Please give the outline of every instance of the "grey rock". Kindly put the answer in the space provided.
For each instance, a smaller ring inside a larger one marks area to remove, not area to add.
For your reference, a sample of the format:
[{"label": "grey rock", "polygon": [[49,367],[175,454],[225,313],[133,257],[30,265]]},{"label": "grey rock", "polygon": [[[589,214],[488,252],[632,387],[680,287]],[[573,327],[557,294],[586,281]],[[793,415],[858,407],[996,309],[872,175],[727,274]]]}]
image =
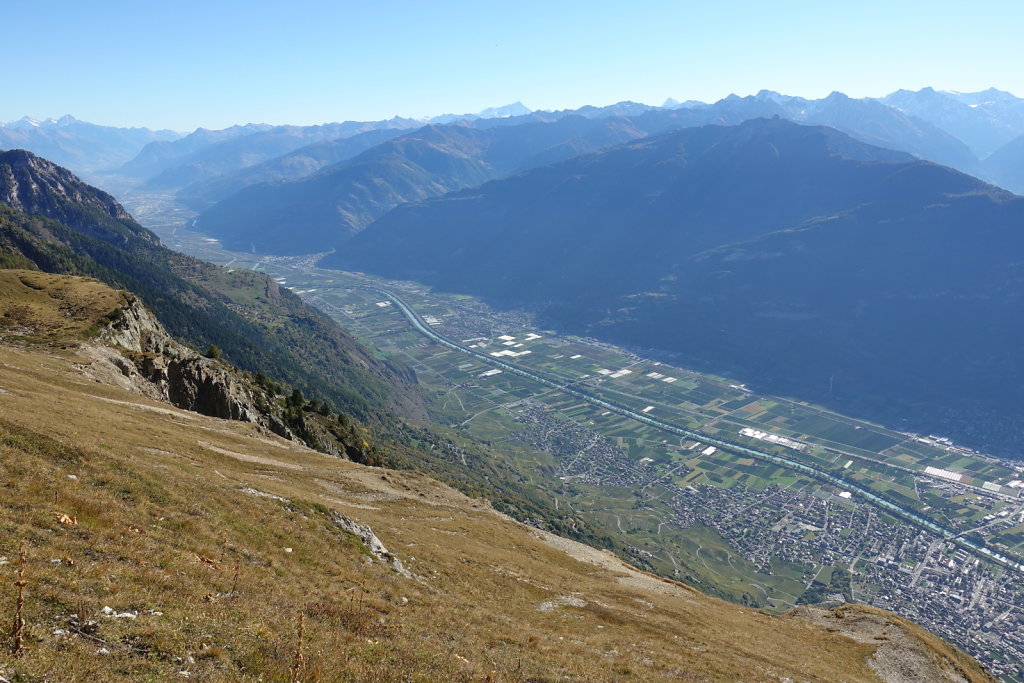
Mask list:
[{"label": "grey rock", "polygon": [[128,303],[121,309],[121,315],[102,329],[96,343],[83,350],[94,362],[84,369],[96,379],[109,381],[183,409],[209,416],[258,424],[286,438],[295,438],[287,426],[270,411],[259,407],[251,385],[240,377],[237,370],[224,362],[206,357],[176,341],[140,300],[129,295]]},{"label": "grey rock", "polygon": [[331,520],[337,527],[354,535],[364,543],[372,555],[382,562],[389,565],[398,573],[407,578],[412,578],[411,574],[406,570],[398,557],[389,552],[372,530],[370,526],[361,524],[336,512],[332,512]]}]

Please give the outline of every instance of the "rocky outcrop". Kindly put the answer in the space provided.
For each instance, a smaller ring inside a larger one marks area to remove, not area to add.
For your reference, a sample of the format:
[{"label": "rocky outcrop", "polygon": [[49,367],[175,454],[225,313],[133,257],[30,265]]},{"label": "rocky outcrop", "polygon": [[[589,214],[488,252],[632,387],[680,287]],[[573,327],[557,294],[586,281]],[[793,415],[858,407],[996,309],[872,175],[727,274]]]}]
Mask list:
[{"label": "rocky outcrop", "polygon": [[263,407],[252,385],[240,377],[237,370],[221,361],[205,357],[173,339],[149,310],[135,297],[127,295],[125,305],[109,316],[112,320],[100,331],[98,342],[85,350],[94,362],[86,370],[98,379],[104,379],[184,409],[210,416],[259,424],[282,436],[293,437],[286,425]]},{"label": "rocky outcrop", "polygon": [[941,683],[994,683],[995,679],[979,668],[975,662],[958,650],[922,628],[885,611],[862,605],[845,604],[832,609],[816,606],[800,606],[790,613],[829,631],[839,633],[859,643],[872,646],[876,649],[868,661],[869,666],[881,680],[891,683],[915,683],[920,680]]},{"label": "rocky outcrop", "polygon": [[318,399],[304,400],[301,392],[259,376],[253,376],[220,359],[205,356],[175,340],[138,297],[123,291],[109,295],[120,304],[97,321],[99,330],[90,344],[76,344],[77,351],[89,361],[78,365],[83,374],[97,381],[118,386],[189,411],[223,419],[249,422],[263,427],[266,431],[324,453],[368,465],[381,465],[382,456],[359,425]]},{"label": "rocky outcrop", "polygon": [[266,422],[265,416],[256,409],[251,391],[236,381],[227,371],[217,366],[215,362],[198,356],[174,359],[163,356],[149,356],[142,360],[139,366],[146,379],[161,388],[170,403],[182,408],[214,417],[258,423]]},{"label": "rocky outcrop", "polygon": [[389,566],[405,578],[412,578],[411,574],[405,569],[400,559],[387,550],[383,544],[368,525],[360,524],[332,510],[330,517],[331,521],[339,528],[356,536],[367,548],[371,555]]},{"label": "rocky outcrop", "polygon": [[129,294],[124,305],[117,311],[108,315],[110,322],[100,332],[99,339],[103,342],[131,352],[144,354],[148,353],[165,354],[193,353],[174,340],[167,332],[152,312],[147,309],[139,299]]}]

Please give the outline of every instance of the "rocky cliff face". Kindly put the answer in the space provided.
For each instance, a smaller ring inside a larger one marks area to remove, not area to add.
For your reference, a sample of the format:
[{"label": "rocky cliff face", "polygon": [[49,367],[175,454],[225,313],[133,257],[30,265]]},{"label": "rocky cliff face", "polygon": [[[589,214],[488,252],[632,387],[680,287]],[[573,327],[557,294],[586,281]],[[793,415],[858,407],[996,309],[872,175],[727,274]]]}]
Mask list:
[{"label": "rocky cliff face", "polygon": [[365,464],[378,464],[379,456],[356,427],[332,413],[316,413],[307,407],[282,405],[278,398],[230,364],[204,356],[176,341],[139,299],[126,293],[123,306],[107,316],[108,322],[102,327],[96,343],[87,346],[82,350],[93,361],[83,370],[95,379],[115,384],[186,410],[217,418],[254,423],[279,436],[298,442],[321,452]]},{"label": "rocky cliff face", "polygon": [[294,438],[286,425],[261,403],[251,385],[240,378],[236,369],[215,359],[207,358],[174,340],[150,311],[135,297],[128,295],[124,306],[112,315],[113,320],[101,330],[98,343],[86,349],[94,363],[86,370],[99,379],[104,379],[187,410],[210,416],[259,424],[282,436]]},{"label": "rocky cliff face", "polygon": [[123,290],[117,292],[98,280],[30,270],[0,269],[0,347],[74,350],[78,371],[91,380],[122,388],[202,415],[257,424],[268,434],[273,433],[317,451],[365,464],[381,464],[383,455],[363,425],[348,414],[336,412],[330,404],[318,398],[306,399],[297,387],[276,382],[259,372],[253,376],[228,363],[201,355],[195,349],[176,341],[137,296]]}]

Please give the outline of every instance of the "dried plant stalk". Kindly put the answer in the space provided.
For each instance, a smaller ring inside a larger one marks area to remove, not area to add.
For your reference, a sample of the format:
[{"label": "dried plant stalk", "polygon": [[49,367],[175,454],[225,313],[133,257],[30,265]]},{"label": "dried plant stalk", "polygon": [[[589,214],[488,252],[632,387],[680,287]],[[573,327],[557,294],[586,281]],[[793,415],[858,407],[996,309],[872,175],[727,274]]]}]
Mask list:
[{"label": "dried plant stalk", "polygon": [[291,683],[298,683],[304,666],[303,644],[304,636],[304,611],[300,611],[298,627],[298,640],[291,673]]},{"label": "dried plant stalk", "polygon": [[12,637],[11,652],[14,657],[19,657],[24,651],[24,632],[26,624],[23,616],[25,600],[24,589],[27,584],[25,577],[25,569],[27,562],[27,557],[23,547],[19,556],[19,561],[18,578],[14,584],[18,589],[14,619],[11,633]]}]

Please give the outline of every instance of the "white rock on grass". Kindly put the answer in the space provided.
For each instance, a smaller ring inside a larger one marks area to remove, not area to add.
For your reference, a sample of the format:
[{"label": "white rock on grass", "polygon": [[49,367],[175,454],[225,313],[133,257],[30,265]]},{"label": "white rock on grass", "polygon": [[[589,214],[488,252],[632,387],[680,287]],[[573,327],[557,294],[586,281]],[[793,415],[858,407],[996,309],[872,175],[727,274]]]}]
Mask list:
[{"label": "white rock on grass", "polygon": [[537,608],[539,611],[546,612],[554,611],[558,606],[565,606],[581,608],[588,604],[586,601],[574,596],[568,595],[563,595],[554,600],[542,602]]}]

